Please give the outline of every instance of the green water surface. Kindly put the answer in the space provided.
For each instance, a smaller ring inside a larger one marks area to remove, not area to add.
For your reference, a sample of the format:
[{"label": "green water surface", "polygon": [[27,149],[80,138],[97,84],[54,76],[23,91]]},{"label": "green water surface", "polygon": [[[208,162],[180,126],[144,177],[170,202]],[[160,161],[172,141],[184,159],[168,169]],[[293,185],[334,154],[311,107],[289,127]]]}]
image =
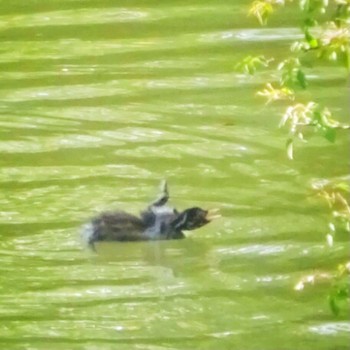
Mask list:
[{"label": "green water surface", "polygon": [[[277,128],[282,106],[267,106],[255,93],[269,76],[266,72],[249,78],[234,71],[235,63],[247,54],[263,54],[282,58],[288,51],[291,41],[302,37],[293,10],[271,20],[270,27],[261,27],[246,15],[249,1],[35,0],[0,0],[0,345],[3,350],[22,349],[107,349],[209,349],[277,350],[282,349],[348,349],[350,341],[348,314],[333,316],[326,301],[331,282],[327,280],[298,292],[293,288],[303,276],[332,273],[349,255],[348,235],[338,234],[331,249],[325,241],[330,210],[309,191],[312,180],[345,176],[349,168],[347,134],[340,133],[335,145],[317,137],[295,147],[295,161],[287,160],[284,147],[287,133]],[[224,217],[179,241],[99,245],[98,254],[85,250],[79,238],[80,227],[88,218],[103,210],[117,208],[136,213],[155,197],[159,181],[168,178],[172,203],[180,209],[195,205],[206,208],[219,207]],[[343,119],[349,114],[345,70],[321,63],[317,68],[309,68],[310,87],[305,94],[305,102],[315,97]]]}]

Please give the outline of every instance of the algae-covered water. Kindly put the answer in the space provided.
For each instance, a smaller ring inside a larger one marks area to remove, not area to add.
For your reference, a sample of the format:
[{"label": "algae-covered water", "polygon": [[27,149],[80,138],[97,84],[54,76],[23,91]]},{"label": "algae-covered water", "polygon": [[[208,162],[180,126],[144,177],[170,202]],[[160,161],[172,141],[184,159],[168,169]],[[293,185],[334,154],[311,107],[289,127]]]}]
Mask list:
[{"label": "algae-covered water", "polygon": [[[235,63],[246,55],[267,52],[276,57],[283,56],[292,40],[302,37],[291,12],[288,24],[274,18],[270,28],[261,28],[246,15],[248,1],[173,1],[51,0],[5,1],[0,2],[0,270],[0,343],[2,349],[151,349],[232,349],[261,350],[292,349],[347,349],[350,339],[348,314],[332,315],[327,302],[330,285],[328,280],[299,292],[293,289],[302,277],[312,274],[328,274],[349,257],[348,236],[338,234],[331,249],[325,241],[330,210],[309,191],[312,180],[323,178],[334,178],[348,173],[349,163],[347,159],[349,140],[342,131],[334,145],[314,136],[307,145],[296,145],[294,161],[287,160],[284,147],[287,133],[278,129],[280,106],[267,106],[255,93],[264,82],[265,76],[248,77],[234,71]],[[219,207],[223,217],[180,241],[102,244],[96,254],[84,248],[79,238],[80,227],[90,217],[103,210],[117,208],[137,213],[155,197],[159,183],[164,177],[168,180],[172,203],[179,209],[195,205],[206,208]],[[310,68],[310,93],[342,116],[349,112],[344,71],[320,65],[315,71]]]}]

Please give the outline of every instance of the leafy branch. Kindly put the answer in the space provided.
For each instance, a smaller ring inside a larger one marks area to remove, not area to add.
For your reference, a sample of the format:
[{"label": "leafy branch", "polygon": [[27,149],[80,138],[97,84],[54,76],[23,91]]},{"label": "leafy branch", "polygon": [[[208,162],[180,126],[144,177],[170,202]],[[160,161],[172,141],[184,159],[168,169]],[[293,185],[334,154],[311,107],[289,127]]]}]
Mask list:
[{"label": "leafy branch", "polygon": [[275,59],[268,59],[264,56],[260,55],[262,56],[249,56],[245,57],[242,61],[236,64],[235,69],[236,70],[246,74],[254,75],[259,68],[263,67],[265,68],[269,66],[269,64]]},{"label": "leafy branch", "polygon": [[339,265],[335,273],[318,272],[318,273],[306,275],[301,277],[294,287],[294,290],[301,291],[308,287],[312,287],[317,285],[326,283],[330,285],[330,292],[328,296],[328,302],[331,310],[335,316],[339,315],[342,309],[348,310],[348,308],[350,301],[350,288],[349,284],[350,270],[350,261]]},{"label": "leafy branch", "polygon": [[319,105],[314,102],[310,102],[306,104],[299,103],[292,106],[287,107],[286,111],[282,117],[279,127],[289,126],[289,137],[287,140],[287,153],[289,158],[293,160],[293,142],[295,138],[299,138],[301,140],[305,140],[304,135],[306,127],[313,127],[313,129],[324,137],[330,142],[334,142],[336,138],[336,129],[349,129],[350,126],[339,122],[332,118],[331,112],[326,108],[320,108]]},{"label": "leafy branch", "polygon": [[350,270],[350,262],[345,263],[347,264],[342,264],[338,266],[337,272],[333,279],[333,284],[330,293],[328,297],[329,305],[334,315],[339,315],[343,305],[345,305],[344,309],[348,309],[350,298],[350,288],[349,284]]},{"label": "leafy branch", "polygon": [[[273,69],[272,64],[276,65],[274,70],[273,81],[267,82],[257,95],[266,98],[266,104],[279,101],[289,104],[281,114],[279,126],[288,129],[288,137],[286,143],[286,149],[289,160],[294,158],[294,144],[296,140],[305,140],[310,131],[320,135],[330,142],[335,142],[337,131],[350,129],[350,125],[339,122],[333,115],[330,109],[325,106],[321,106],[317,101],[304,101],[300,93],[307,88],[309,84],[302,58],[308,55],[312,58],[326,60],[342,66],[350,73],[350,0],[255,0],[250,4],[249,15],[255,17],[261,25],[266,25],[271,15],[283,7],[298,4],[301,16],[301,29],[303,33],[303,39],[291,43],[289,55],[279,62],[275,62],[274,58],[267,58],[263,55],[257,56],[248,56],[236,65],[236,70],[252,75],[257,73],[258,69]],[[330,230],[326,236],[328,245],[332,246],[336,231],[344,229],[350,233],[350,205],[349,201],[350,193],[349,178],[336,181],[325,180],[314,182],[312,186],[318,197],[322,198],[329,206],[331,217],[328,225]],[[338,267],[336,274],[319,274],[303,277],[296,286],[295,290],[302,290],[306,284],[313,284],[317,281],[324,280],[333,281],[329,299],[330,308],[335,315],[339,314],[341,306],[350,301],[350,287],[349,283],[350,261]],[[279,78],[276,82],[275,72],[279,73]]]},{"label": "leafy branch", "polygon": [[[289,136],[286,142],[286,149],[288,157],[292,160],[295,139],[305,140],[305,130],[312,128],[317,133],[331,142],[335,141],[337,130],[342,129],[350,129],[349,125],[340,123],[332,116],[332,112],[327,107],[321,108],[317,103],[312,101],[305,103],[297,102],[299,98],[299,91],[307,88],[308,84],[307,77],[303,69],[303,65],[300,58],[301,54],[310,51],[316,52],[318,57],[341,63],[350,71],[350,0],[333,0],[333,6],[329,5],[329,0],[290,0],[289,3],[298,3],[303,16],[302,29],[304,36],[304,40],[292,42],[290,56],[277,63],[276,69],[280,76],[278,82],[268,82],[262,90],[258,91],[257,95],[266,98],[266,103],[284,100],[296,102],[294,105],[288,106],[281,118],[280,127],[289,127]],[[287,4],[285,0],[254,0],[250,7],[249,14],[257,18],[260,24],[266,24],[269,17],[273,12]],[[274,61],[273,57],[268,59],[264,56],[248,56],[236,65],[236,69],[245,73],[252,75],[256,73],[258,69],[268,68]],[[330,19],[321,26],[319,16],[327,14]]]},{"label": "leafy branch", "polygon": [[331,213],[332,220],[329,224],[330,229],[331,233],[327,234],[333,237],[328,237],[328,242],[332,245],[334,235],[337,229],[344,229],[348,232],[350,232],[350,204],[348,200],[350,193],[350,189],[349,178],[346,178],[335,181],[324,180],[322,181],[315,181],[312,185],[313,190],[315,191],[317,195],[325,201],[330,209]]}]

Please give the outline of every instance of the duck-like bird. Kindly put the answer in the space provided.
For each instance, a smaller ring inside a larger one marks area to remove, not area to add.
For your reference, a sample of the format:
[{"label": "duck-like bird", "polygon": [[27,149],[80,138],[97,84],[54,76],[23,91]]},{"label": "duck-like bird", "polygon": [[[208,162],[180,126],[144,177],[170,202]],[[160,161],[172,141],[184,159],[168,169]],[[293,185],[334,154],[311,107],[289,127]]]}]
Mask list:
[{"label": "duck-like bird", "polygon": [[105,212],[94,218],[83,229],[83,236],[89,245],[94,249],[94,243],[100,241],[118,241],[122,242],[131,241],[162,240],[177,239],[185,238],[183,231],[192,230],[199,228],[207,224],[214,219],[220,216],[216,209],[204,210],[198,207],[189,208],[179,213],[175,208],[167,206],[169,198],[169,194],[167,182],[163,181],[161,185],[161,192],[157,199],[150,204],[145,210],[140,213],[140,217],[127,213],[123,211]]}]

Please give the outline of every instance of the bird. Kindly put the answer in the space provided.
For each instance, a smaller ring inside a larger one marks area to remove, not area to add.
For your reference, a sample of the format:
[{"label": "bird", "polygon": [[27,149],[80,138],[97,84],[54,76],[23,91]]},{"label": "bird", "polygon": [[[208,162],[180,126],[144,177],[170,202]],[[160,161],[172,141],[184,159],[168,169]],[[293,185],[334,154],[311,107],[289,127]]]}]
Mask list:
[{"label": "bird", "polygon": [[180,212],[176,209],[167,205],[169,198],[168,186],[166,181],[162,181],[160,195],[141,212],[139,216],[133,215],[121,210],[103,212],[91,220],[83,227],[82,236],[89,246],[95,251],[95,242],[106,241],[131,242],[136,241],[169,240],[186,238],[183,231],[193,230],[201,227],[221,216],[216,209],[205,210],[198,207],[191,207]]}]

